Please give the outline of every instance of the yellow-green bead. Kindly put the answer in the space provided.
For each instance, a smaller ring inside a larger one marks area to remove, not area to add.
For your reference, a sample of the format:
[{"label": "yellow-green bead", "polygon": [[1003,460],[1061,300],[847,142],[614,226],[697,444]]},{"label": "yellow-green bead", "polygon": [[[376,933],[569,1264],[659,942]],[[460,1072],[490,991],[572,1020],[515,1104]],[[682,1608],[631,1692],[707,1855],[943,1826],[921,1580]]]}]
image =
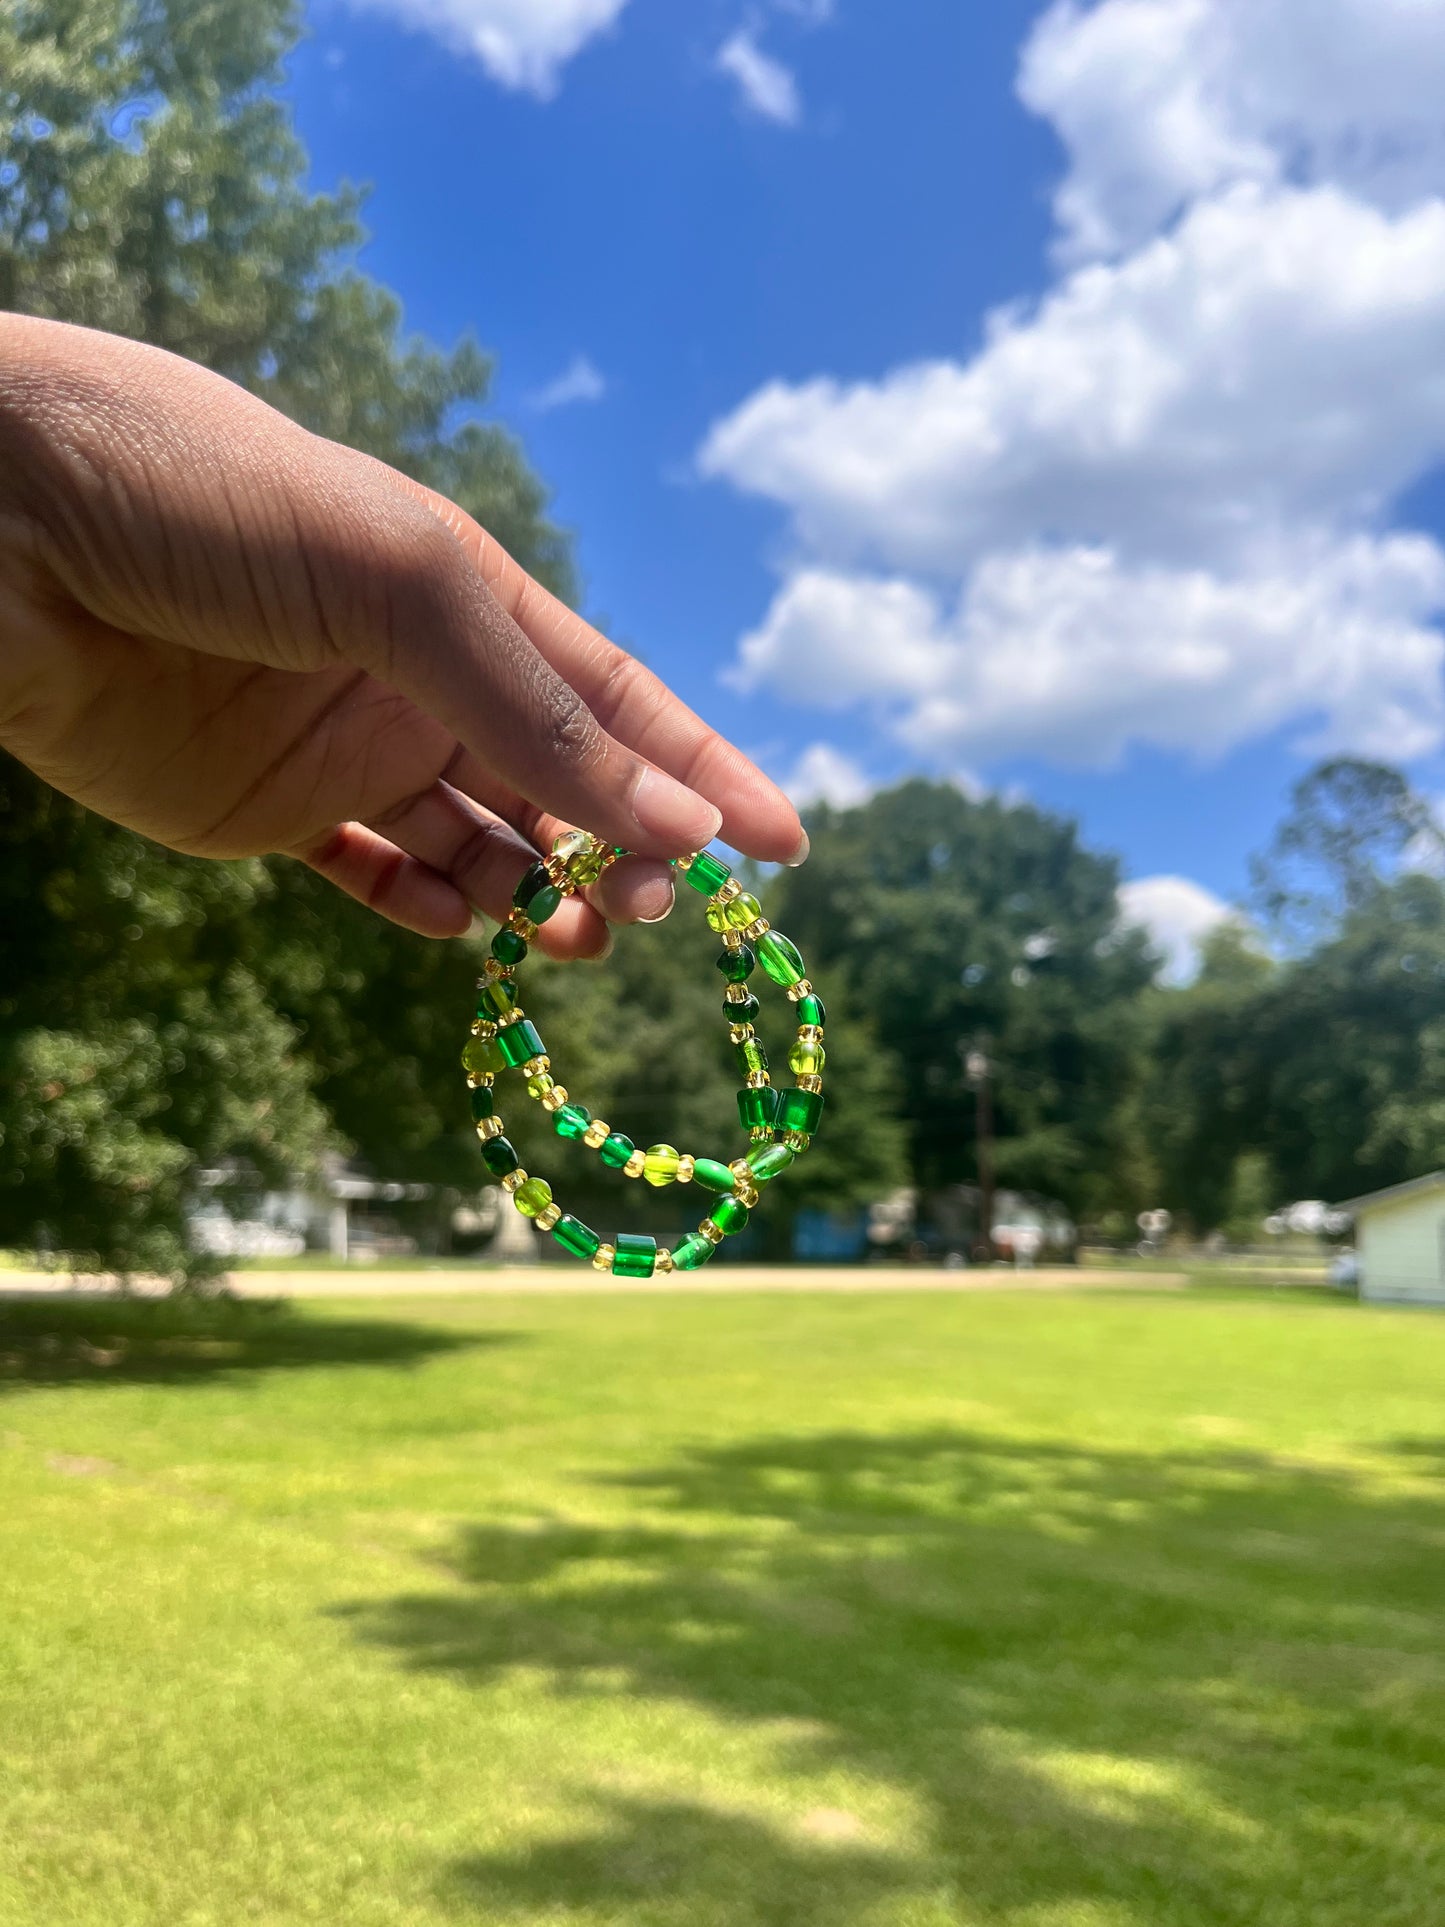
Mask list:
[{"label": "yellow-green bead", "polygon": [[655,1187],[661,1187],[676,1182],[681,1160],[680,1155],[676,1148],[666,1144],[658,1144],[648,1148],[644,1155],[643,1175],[646,1182]]},{"label": "yellow-green bead", "polygon": [[705,912],[705,919],[709,928],[720,935],[729,928],[727,911],[727,907],[714,901],[710,901]]},{"label": "yellow-green bead", "polygon": [[519,1211],[529,1218],[536,1219],[552,1201],[552,1191],[549,1183],[542,1178],[530,1177],[513,1194],[513,1201]]},{"label": "yellow-green bead", "polygon": [[743,929],[762,915],[762,908],[758,899],[745,891],[731,900],[726,906],[725,912],[728,923],[734,928]]},{"label": "yellow-green bead", "polygon": [[495,1073],[504,1067],[505,1062],[495,1037],[470,1037],[462,1053],[462,1064],[467,1071],[480,1074]]},{"label": "yellow-green bead", "polygon": [[796,1075],[814,1075],[822,1073],[826,1060],[826,1053],[821,1043],[800,1041],[790,1048],[788,1060],[790,1070]]}]

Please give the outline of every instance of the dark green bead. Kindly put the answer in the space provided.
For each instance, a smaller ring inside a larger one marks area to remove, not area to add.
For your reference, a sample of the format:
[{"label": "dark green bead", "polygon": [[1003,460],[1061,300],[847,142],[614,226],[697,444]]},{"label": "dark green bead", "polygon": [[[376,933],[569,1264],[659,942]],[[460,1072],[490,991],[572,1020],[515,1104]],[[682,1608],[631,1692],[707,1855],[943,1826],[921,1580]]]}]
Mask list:
[{"label": "dark green bead", "polygon": [[778,1106],[779,1094],[775,1088],[769,1086],[760,1088],[746,1088],[738,1090],[737,1097],[740,1122],[746,1130],[757,1126],[773,1126]]},{"label": "dark green bead", "polygon": [[655,1267],[657,1247],[655,1238],[640,1234],[620,1233],[615,1240],[615,1253],[611,1267],[613,1275],[637,1278],[651,1277]]},{"label": "dark green bead", "polygon": [[717,959],[717,967],[729,982],[742,983],[751,975],[756,963],[755,952],[744,942],[737,949],[723,948]]},{"label": "dark green bead", "polygon": [[498,1136],[481,1145],[482,1159],[489,1171],[499,1179],[519,1169],[520,1161],[514,1146],[505,1136]]},{"label": "dark green bead", "polygon": [[736,1196],[720,1199],[709,1214],[709,1220],[726,1234],[732,1234],[745,1227],[749,1218],[749,1208]]},{"label": "dark green bead", "polygon": [[564,1214],[553,1227],[552,1234],[557,1243],[573,1254],[589,1260],[600,1247],[601,1240],[598,1234],[574,1216]]},{"label": "dark green bead", "polygon": [[491,1086],[480,1086],[471,1089],[469,1093],[471,1116],[474,1121],[479,1122],[496,1112],[495,1092]]},{"label": "dark green bead", "polygon": [[744,1076],[768,1070],[768,1061],[766,1053],[762,1045],[755,1037],[734,1045],[734,1055],[739,1070]]},{"label": "dark green bead", "polygon": [[826,1021],[825,1007],[822,999],[815,994],[810,993],[797,1001],[796,1009],[799,1026],[810,1025],[822,1028]]},{"label": "dark green bead", "polygon": [[513,978],[501,977],[486,984],[479,993],[477,1015],[485,1021],[495,1021],[509,1012],[517,1005],[519,998],[518,988]]},{"label": "dark green bead", "polygon": [[781,1143],[757,1145],[748,1152],[746,1160],[758,1184],[766,1183],[788,1168],[794,1162],[796,1154],[790,1147]]},{"label": "dark green bead", "polygon": [[540,925],[549,919],[556,911],[563,899],[563,893],[556,885],[550,884],[537,891],[526,906],[525,913],[533,922]]},{"label": "dark green bead", "polygon": [[506,1064],[511,1067],[517,1067],[544,1053],[544,1044],[532,1021],[525,1018],[498,1031],[496,1041]]},{"label": "dark green bead", "polygon": [[559,1136],[574,1141],[582,1139],[592,1120],[590,1112],[582,1105],[568,1104],[561,1107],[553,1116],[554,1128]]},{"label": "dark green bead", "polygon": [[525,914],[532,917],[530,905],[539,890],[554,887],[545,863],[540,861],[534,862],[524,873],[513,892],[513,904]]},{"label": "dark green bead", "polygon": [[696,1158],[694,1164],[693,1179],[703,1188],[714,1193],[731,1194],[736,1188],[737,1178],[727,1165],[709,1158]]},{"label": "dark green bead", "polygon": [[750,994],[747,998],[736,1002],[724,1000],[723,1013],[731,1023],[753,1023],[760,1013],[761,1006],[756,996]]},{"label": "dark green bead", "polygon": [[492,956],[505,966],[515,966],[528,956],[528,943],[513,930],[504,927],[498,931],[490,946]]},{"label": "dark green bead", "polygon": [[768,930],[757,941],[758,959],[764,971],[772,981],[785,988],[802,981],[806,972],[801,955],[789,939],[776,930]]},{"label": "dark green bead", "polygon": [[698,855],[685,873],[688,884],[703,896],[711,896],[729,880],[732,873],[729,867],[710,852],[704,851]]},{"label": "dark green bead", "polygon": [[602,1162],[610,1168],[620,1168],[626,1164],[636,1148],[633,1141],[623,1133],[612,1132],[599,1148],[598,1154]]},{"label": "dark green bead", "polygon": [[776,1127],[779,1132],[798,1131],[811,1135],[816,1131],[824,1102],[822,1093],[795,1089],[782,1092],[776,1118]]},{"label": "dark green bead", "polygon": [[673,1269],[683,1271],[700,1268],[710,1259],[715,1248],[710,1240],[700,1233],[690,1233],[673,1249]]}]

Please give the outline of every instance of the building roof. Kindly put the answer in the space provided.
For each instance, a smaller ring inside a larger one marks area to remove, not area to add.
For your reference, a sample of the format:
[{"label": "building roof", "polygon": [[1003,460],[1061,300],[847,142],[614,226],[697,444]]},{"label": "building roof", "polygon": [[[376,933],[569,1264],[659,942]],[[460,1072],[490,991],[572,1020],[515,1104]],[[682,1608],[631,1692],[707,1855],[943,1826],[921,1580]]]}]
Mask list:
[{"label": "building roof", "polygon": [[1445,1186],[1445,1171],[1438,1170],[1414,1179],[1343,1202],[1339,1208],[1357,1214],[1362,1210],[1398,1200],[1414,1194],[1423,1194],[1431,1190]]}]

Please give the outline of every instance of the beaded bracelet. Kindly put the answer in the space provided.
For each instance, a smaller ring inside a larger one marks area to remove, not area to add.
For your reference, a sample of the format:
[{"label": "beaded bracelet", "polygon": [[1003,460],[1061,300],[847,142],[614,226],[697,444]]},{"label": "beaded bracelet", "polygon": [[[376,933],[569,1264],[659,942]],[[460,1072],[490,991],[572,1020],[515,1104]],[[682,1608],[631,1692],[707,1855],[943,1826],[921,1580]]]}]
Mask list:
[{"label": "beaded bracelet", "polygon": [[[532,865],[518,884],[509,916],[495,937],[481,978],[477,1014],[462,1056],[483,1162],[509,1192],[516,1207],[567,1250],[600,1271],[631,1278],[699,1268],[724,1238],[744,1228],[761,1189],[807,1149],[821,1116],[825,1011],[792,941],[771,928],[756,897],[745,892],[724,863],[707,851],[674,860],[673,866],[707,901],[706,922],[724,941],[717,963],[727,983],[723,1008],[744,1085],[737,1093],[740,1121],[751,1147],[733,1162],[681,1154],[667,1143],[642,1149],[576,1102],[554,1078],[542,1038],[520,1004],[515,974],[539,928],[576,889],[595,883],[624,851],[580,830],[558,837],[551,854]],[[524,1172],[496,1106],[495,1079],[508,1068],[521,1071],[527,1093],[551,1115],[557,1135],[594,1149],[604,1166],[657,1187],[694,1181],[717,1199],[700,1224],[671,1251],[644,1235],[622,1233],[609,1243],[576,1217],[562,1212],[547,1181]],[[753,1026],[761,1006],[747,982],[757,964],[795,1005],[799,1028],[788,1059],[796,1087],[780,1091],[772,1085],[766,1054]]]}]

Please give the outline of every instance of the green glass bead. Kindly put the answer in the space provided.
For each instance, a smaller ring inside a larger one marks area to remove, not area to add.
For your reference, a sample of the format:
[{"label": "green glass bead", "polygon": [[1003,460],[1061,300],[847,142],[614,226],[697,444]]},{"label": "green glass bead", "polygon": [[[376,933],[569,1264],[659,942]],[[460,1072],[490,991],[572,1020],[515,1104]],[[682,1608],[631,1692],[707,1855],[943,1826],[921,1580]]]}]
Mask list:
[{"label": "green glass bead", "polygon": [[735,1058],[739,1070],[744,1076],[768,1070],[768,1058],[762,1045],[755,1037],[739,1043],[733,1046]]},{"label": "green glass bead", "polygon": [[799,1024],[823,1028],[826,1021],[825,1007],[822,999],[815,994],[810,993],[798,1000],[796,1007]]},{"label": "green glass bead", "polygon": [[732,874],[729,867],[710,852],[704,851],[697,855],[685,873],[686,880],[693,889],[705,896],[711,896],[729,880]]},{"label": "green glass bead", "polygon": [[518,1210],[526,1217],[534,1219],[552,1202],[552,1191],[549,1183],[540,1177],[530,1177],[512,1193],[513,1201]]},{"label": "green glass bead", "polygon": [[562,902],[564,893],[556,886],[550,884],[545,888],[537,891],[526,908],[526,915],[536,924],[544,923],[553,915]]},{"label": "green glass bead", "polygon": [[651,1277],[655,1267],[657,1246],[654,1238],[640,1234],[620,1233],[615,1240],[615,1253],[611,1268],[613,1275],[638,1278]]},{"label": "green glass bead", "polygon": [[544,1046],[541,1037],[531,1021],[524,1018],[498,1032],[496,1039],[504,1064],[510,1067],[517,1067],[544,1053]]},{"label": "green glass bead", "polygon": [[770,1181],[784,1171],[794,1162],[796,1154],[788,1145],[778,1143],[756,1145],[748,1152],[746,1161],[757,1183],[762,1184]]},{"label": "green glass bead", "polygon": [[723,1194],[731,1194],[736,1188],[737,1181],[736,1176],[727,1165],[709,1158],[697,1158],[694,1164],[693,1179],[706,1190]]},{"label": "green glass bead", "polygon": [[476,1123],[496,1113],[495,1091],[489,1086],[480,1086],[471,1089],[469,1093],[471,1116]]},{"label": "green glass bead", "polygon": [[715,1248],[710,1240],[699,1233],[691,1233],[681,1240],[673,1250],[673,1270],[678,1271],[687,1271],[699,1268],[710,1260]]},{"label": "green glass bead", "polygon": [[754,1022],[760,1013],[761,1007],[756,995],[751,995],[738,1002],[725,1000],[722,1009],[731,1023],[747,1023]]},{"label": "green glass bead", "polygon": [[500,977],[486,984],[479,993],[477,1015],[484,1021],[494,1022],[514,1008],[519,1001],[519,991],[514,979],[507,977]]},{"label": "green glass bead", "polygon": [[720,1199],[709,1214],[709,1220],[726,1234],[732,1234],[744,1228],[749,1220],[749,1208],[737,1196]]},{"label": "green glass bead", "polygon": [[527,1094],[534,1099],[541,1101],[554,1087],[554,1081],[549,1072],[544,1071],[528,1077],[525,1083]]},{"label": "green glass bead", "polygon": [[725,947],[717,958],[717,967],[729,982],[740,983],[745,981],[753,971],[756,961],[755,952],[744,942],[735,949]]},{"label": "green glass bead", "polygon": [[573,1254],[585,1259],[593,1257],[600,1246],[601,1240],[598,1234],[576,1217],[564,1214],[553,1227],[552,1234],[557,1243]]},{"label": "green glass bead", "polygon": [[818,1075],[823,1071],[826,1061],[826,1053],[822,1044],[815,1042],[806,1042],[799,1040],[790,1048],[788,1060],[789,1067],[795,1075]]},{"label": "green glass bead", "polygon": [[774,1087],[740,1089],[737,1094],[740,1121],[745,1130],[760,1126],[773,1126],[777,1112],[780,1094]]},{"label": "green glass bead", "polygon": [[648,1184],[659,1188],[676,1182],[681,1160],[680,1153],[672,1146],[665,1144],[655,1144],[645,1151],[643,1177]]},{"label": "green glass bead", "polygon": [[623,1133],[612,1132],[599,1148],[598,1154],[602,1162],[610,1168],[618,1169],[626,1164],[636,1148],[633,1141]]},{"label": "green glass bead", "polygon": [[562,860],[569,878],[577,888],[598,882],[608,864],[609,850],[587,831],[575,830],[558,837],[553,844],[553,854]]},{"label": "green glass bead", "polygon": [[705,914],[705,920],[709,928],[720,935],[729,927],[727,919],[726,906],[715,902],[709,902]]},{"label": "green glass bead", "polygon": [[770,979],[782,987],[787,988],[803,980],[807,973],[800,953],[788,938],[775,930],[768,930],[757,940],[757,953],[759,962]]},{"label": "green glass bead", "polygon": [[505,966],[515,966],[527,957],[529,948],[527,942],[513,930],[504,927],[497,932],[490,946],[492,956]]},{"label": "green glass bead", "polygon": [[545,862],[538,860],[529,866],[523,874],[514,890],[513,905],[531,918],[532,914],[530,907],[531,902],[539,890],[554,887]]},{"label": "green glass bead", "polygon": [[799,1131],[809,1135],[815,1133],[823,1108],[823,1097],[821,1093],[793,1089],[781,1093],[776,1118],[776,1127],[779,1132]]},{"label": "green glass bead", "polygon": [[762,907],[757,897],[745,892],[728,902],[726,906],[727,921],[734,929],[743,929],[762,915]]},{"label": "green glass bead", "polygon": [[481,1153],[484,1164],[492,1175],[499,1178],[506,1176],[519,1168],[520,1161],[514,1145],[504,1136],[498,1136],[481,1145]]},{"label": "green glass bead", "polygon": [[582,1105],[568,1104],[561,1107],[553,1116],[554,1128],[559,1136],[574,1141],[582,1139],[592,1120],[590,1112]]},{"label": "green glass bead", "polygon": [[506,1060],[502,1053],[497,1037],[474,1037],[469,1039],[462,1053],[461,1061],[466,1071],[481,1074],[494,1074],[505,1067]]}]

